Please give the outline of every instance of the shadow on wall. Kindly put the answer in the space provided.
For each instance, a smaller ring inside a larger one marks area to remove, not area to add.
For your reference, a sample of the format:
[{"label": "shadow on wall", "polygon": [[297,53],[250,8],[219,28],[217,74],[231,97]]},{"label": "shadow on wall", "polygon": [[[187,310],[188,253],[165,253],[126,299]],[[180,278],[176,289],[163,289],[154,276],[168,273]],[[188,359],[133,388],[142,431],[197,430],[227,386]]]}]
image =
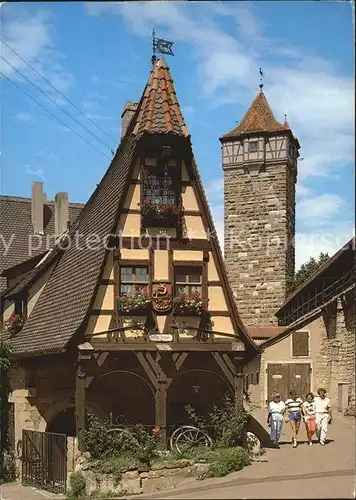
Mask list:
[{"label": "shadow on wall", "polygon": [[249,419],[247,428],[248,432],[252,432],[260,441],[262,447],[267,448],[275,448],[275,446],[272,442],[269,434],[267,431],[253,416],[249,415]]}]

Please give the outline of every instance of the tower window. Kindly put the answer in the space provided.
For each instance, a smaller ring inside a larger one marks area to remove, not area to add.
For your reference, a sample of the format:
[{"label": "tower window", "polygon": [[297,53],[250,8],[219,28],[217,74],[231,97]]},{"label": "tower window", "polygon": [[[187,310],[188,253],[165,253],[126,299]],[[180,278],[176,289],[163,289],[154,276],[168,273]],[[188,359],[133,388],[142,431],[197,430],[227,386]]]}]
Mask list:
[{"label": "tower window", "polygon": [[250,153],[257,152],[258,150],[258,141],[250,141],[248,144],[248,152]]},{"label": "tower window", "polygon": [[176,204],[176,190],[171,176],[168,171],[167,166],[162,169],[153,169],[147,172],[144,177],[143,188],[143,198],[154,204],[161,205],[167,204],[174,205]]}]

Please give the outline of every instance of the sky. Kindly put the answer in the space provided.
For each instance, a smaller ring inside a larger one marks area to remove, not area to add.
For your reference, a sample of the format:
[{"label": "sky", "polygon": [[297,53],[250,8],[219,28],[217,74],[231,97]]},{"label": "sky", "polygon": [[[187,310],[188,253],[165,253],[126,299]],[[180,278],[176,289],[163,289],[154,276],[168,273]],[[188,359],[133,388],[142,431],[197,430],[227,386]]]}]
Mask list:
[{"label": "sky", "polygon": [[1,38],[23,58],[18,57],[6,44],[0,42],[1,120],[1,194],[29,197],[32,181],[42,181],[48,198],[53,199],[57,191],[67,191],[72,202],[85,202],[102,178],[120,141],[120,115],[126,100],[139,101],[150,71],[153,27],[158,36],[173,41],[174,57],[166,56],[186,123],[191,134],[194,152],[212,210],[221,243],[223,238],[223,177],[219,137],[234,127],[247,110],[259,89],[259,66],[264,70],[264,91],[277,119],[283,122],[284,114],[301,145],[297,185],[296,226],[296,267],[322,251],[333,255],[354,233],[354,37],[352,5],[348,2],[286,2],[282,1],[238,2],[162,2],[148,2],[1,3]]}]

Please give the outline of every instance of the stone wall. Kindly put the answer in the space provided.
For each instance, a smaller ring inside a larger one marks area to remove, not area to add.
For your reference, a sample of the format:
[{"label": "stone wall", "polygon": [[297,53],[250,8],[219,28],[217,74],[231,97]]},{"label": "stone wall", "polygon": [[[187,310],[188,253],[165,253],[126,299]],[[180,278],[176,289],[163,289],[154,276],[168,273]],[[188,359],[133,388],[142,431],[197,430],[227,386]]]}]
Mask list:
[{"label": "stone wall", "polygon": [[258,325],[277,324],[276,312],[286,298],[286,281],[294,272],[295,199],[295,175],[286,164],[270,164],[262,168],[257,176],[252,176],[241,168],[225,170],[224,175],[225,214],[224,251],[229,278],[237,303],[241,319],[249,325]]},{"label": "stone wall", "polygon": [[102,493],[114,493],[120,495],[134,495],[143,493],[148,494],[170,489],[174,488],[181,485],[186,485],[204,477],[208,471],[210,464],[206,463],[194,463],[194,461],[182,459],[153,464],[151,470],[147,472],[140,472],[134,468],[125,472],[123,472],[119,480],[108,474],[99,474],[89,469],[85,465],[78,463],[76,470],[80,470],[84,476],[86,481],[87,491],[89,494],[95,491]]}]

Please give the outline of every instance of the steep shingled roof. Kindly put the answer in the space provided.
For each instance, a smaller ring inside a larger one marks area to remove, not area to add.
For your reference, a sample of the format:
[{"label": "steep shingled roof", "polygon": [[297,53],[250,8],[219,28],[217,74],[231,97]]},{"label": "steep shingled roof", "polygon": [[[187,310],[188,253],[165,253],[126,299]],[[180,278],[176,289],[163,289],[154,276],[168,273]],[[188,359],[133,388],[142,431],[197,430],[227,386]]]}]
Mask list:
[{"label": "steep shingled roof", "polygon": [[[19,334],[11,340],[14,355],[36,355],[57,352],[64,350],[72,338],[85,323],[93,303],[107,252],[102,244],[96,251],[88,248],[77,248],[73,245],[64,250],[55,249],[53,262],[57,262],[56,266],[25,325]],[[151,86],[157,70],[153,69],[135,114],[115,156],[105,175],[82,211],[75,225],[69,230],[69,238],[73,237],[77,230],[83,242],[89,235],[96,234],[102,239],[115,231],[128,189],[128,183],[135,164],[136,148],[141,135],[145,132],[151,134],[158,130],[164,130],[156,133],[164,134],[168,132],[166,128],[161,129],[162,119],[160,112],[153,113],[151,119],[144,118],[144,110],[149,109],[147,89]],[[233,319],[241,334],[241,338],[255,350],[259,349],[248,334],[239,316],[227,278],[222,255],[217,239],[212,238],[212,244],[220,265],[226,277],[223,281],[227,291],[227,296],[232,312]],[[214,225],[199,174],[194,159],[189,135],[185,135],[189,149],[190,163],[196,180],[198,191],[206,208],[206,218],[212,235],[214,232]],[[176,116],[180,110],[177,101],[169,100],[173,110],[169,110],[169,117]],[[171,82],[170,96],[175,95],[173,83],[164,63],[156,68],[164,68],[165,79],[169,76]],[[177,135],[188,134],[182,125],[177,131]],[[176,127],[176,122],[172,119],[172,126]],[[149,122],[149,128],[144,128]]]},{"label": "steep shingled roof", "polygon": [[[54,209],[55,201],[44,201],[44,235],[33,235],[33,227],[31,219],[31,198],[7,196],[2,195],[0,198],[0,224],[2,237],[7,244],[11,242],[10,250],[5,254],[3,251],[0,261],[0,274],[5,270],[21,263],[36,255],[40,254],[54,246],[54,237],[55,232],[54,221]],[[84,205],[80,203],[69,203],[69,221],[72,225],[78,216]],[[0,277],[0,293],[6,289],[6,278]],[[31,237],[33,237],[33,245],[31,245]]]},{"label": "steep shingled roof", "polygon": [[221,139],[232,137],[248,133],[261,132],[269,132],[290,131],[289,123],[282,124],[277,121],[262,90],[257,95],[243,118],[237,126],[229,132],[223,135]]},{"label": "steep shingled roof", "polygon": [[170,74],[169,69],[164,59],[160,57],[153,63],[150,75],[141,100],[139,112],[136,121],[136,125],[134,129],[134,134],[138,135],[143,133],[154,134],[173,134],[184,137],[188,137],[190,135],[181,112],[177,98],[172,78]]}]

